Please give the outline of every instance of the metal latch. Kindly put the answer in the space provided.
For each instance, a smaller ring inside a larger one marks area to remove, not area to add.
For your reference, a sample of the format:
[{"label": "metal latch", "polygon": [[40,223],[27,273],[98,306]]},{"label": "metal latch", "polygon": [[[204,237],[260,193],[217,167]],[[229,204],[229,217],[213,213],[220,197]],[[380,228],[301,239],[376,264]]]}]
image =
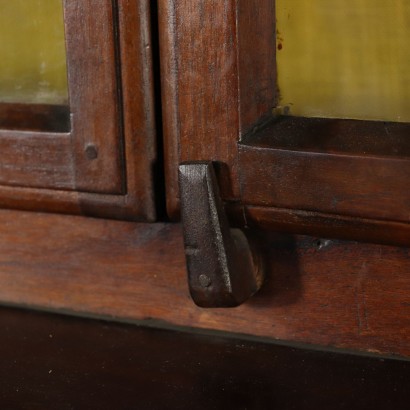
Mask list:
[{"label": "metal latch", "polygon": [[192,162],[180,164],[179,169],[179,180],[182,218],[189,287],[192,298],[197,305],[203,307],[234,307],[241,304],[259,290],[263,280],[263,274],[258,256],[242,230],[230,228],[220,195],[212,162]]}]

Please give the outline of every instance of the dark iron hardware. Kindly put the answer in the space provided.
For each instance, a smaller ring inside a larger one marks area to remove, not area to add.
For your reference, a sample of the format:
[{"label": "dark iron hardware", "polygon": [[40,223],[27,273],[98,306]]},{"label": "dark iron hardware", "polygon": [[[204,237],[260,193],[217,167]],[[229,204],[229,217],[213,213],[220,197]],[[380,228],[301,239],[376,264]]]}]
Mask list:
[{"label": "dark iron hardware", "polygon": [[232,307],[240,305],[257,291],[261,286],[263,277],[259,259],[251,247],[247,238],[242,230],[230,228],[220,195],[212,162],[192,162],[180,164],[179,169],[179,179],[181,198],[181,207],[184,236],[184,242],[188,273],[189,289],[194,302],[200,307]]}]

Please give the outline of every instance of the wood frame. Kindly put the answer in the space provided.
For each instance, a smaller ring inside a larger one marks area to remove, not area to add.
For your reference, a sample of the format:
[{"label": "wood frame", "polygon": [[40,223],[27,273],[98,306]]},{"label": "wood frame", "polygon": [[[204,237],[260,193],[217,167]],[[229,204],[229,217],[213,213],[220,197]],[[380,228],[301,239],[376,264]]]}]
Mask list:
[{"label": "wood frame", "polygon": [[92,0],[81,1],[65,0],[64,5],[71,125],[71,132],[0,130],[0,150],[2,158],[0,178],[0,206],[20,209],[87,214],[106,217],[151,220],[155,219],[152,170],[155,159],[155,138],[150,20],[149,1],[134,2],[127,0],[104,0],[97,8]]},{"label": "wood frame", "polygon": [[189,294],[181,225],[158,223],[153,224],[106,220],[76,216],[0,210],[0,299],[2,304],[33,307],[81,315],[96,315],[163,327],[183,326],[192,328],[213,329],[290,342],[334,347],[388,355],[410,357],[410,282],[407,277],[410,267],[409,251],[405,248],[374,244],[325,240],[309,237],[263,233],[258,234],[260,249],[267,266],[265,282],[261,290],[241,306],[231,309],[205,309],[195,306]]},{"label": "wood frame", "polygon": [[164,107],[164,129],[166,145],[167,197],[168,212],[176,220],[179,216],[178,182],[176,175],[177,164],[185,161],[212,160],[219,164],[219,178],[222,194],[232,211],[231,216],[237,225],[300,233],[387,243],[410,244],[409,204],[410,198],[407,183],[410,172],[410,153],[407,140],[410,134],[410,125],[367,121],[276,118],[273,109],[277,102],[276,78],[275,5],[274,0],[255,1],[233,0],[226,2],[209,1],[205,4],[183,0],[164,0],[160,3],[160,18],[163,31],[160,37],[163,85],[163,101],[173,101]]},{"label": "wood frame", "polygon": [[[235,309],[200,309],[193,304],[188,291],[181,225],[168,223],[147,224],[2,209],[0,213],[0,299],[2,304],[25,306],[81,315],[94,315],[165,327],[179,326],[218,330],[289,342],[327,346],[390,355],[410,356],[410,283],[407,278],[410,267],[409,251],[405,248],[256,232],[255,239],[266,262],[267,274],[263,288],[248,302]],[[323,237],[333,232],[362,239],[384,237],[387,241],[408,240],[408,224],[395,222],[392,238],[387,238],[383,222],[358,218],[356,224],[352,224],[353,218],[307,211],[245,205],[240,202],[241,176],[238,142],[240,135],[259,135],[257,123],[263,132],[276,96],[271,74],[273,36],[261,36],[267,27],[273,28],[272,1],[264,0],[194,2],[190,0],[164,0],[159,3],[162,64],[165,126],[167,155],[168,205],[175,218],[178,209],[177,184],[173,177],[180,159],[200,159],[205,155],[229,165],[219,167],[219,178],[231,217],[240,223],[278,230],[316,232]],[[145,145],[144,136],[153,134],[151,104],[141,106],[142,96],[152,93],[148,25],[134,26],[136,20],[148,21],[148,1],[119,1],[121,52],[121,62],[128,175],[150,175],[154,145]],[[134,198],[152,198],[152,191],[142,189],[135,176],[134,189],[140,193],[129,196],[100,195],[60,191],[1,188],[0,192],[11,206],[106,216],[136,215],[125,206],[135,206],[150,216],[149,201],[134,202]],[[267,45],[261,49],[271,51],[267,54],[256,52],[254,45],[258,37]],[[217,73],[218,82],[204,73]],[[139,162],[137,153],[147,158]],[[243,137],[242,145],[250,142]]]}]

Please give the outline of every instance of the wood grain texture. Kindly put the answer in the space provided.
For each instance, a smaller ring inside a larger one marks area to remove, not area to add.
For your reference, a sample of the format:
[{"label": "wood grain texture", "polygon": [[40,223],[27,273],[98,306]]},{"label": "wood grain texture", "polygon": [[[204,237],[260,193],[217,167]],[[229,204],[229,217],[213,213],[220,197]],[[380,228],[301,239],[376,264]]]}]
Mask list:
[{"label": "wood grain texture", "polygon": [[13,103],[0,103],[0,129],[52,132],[64,132],[68,133],[70,130],[70,116],[69,107],[65,105],[39,104]]},{"label": "wood grain texture", "polygon": [[141,0],[137,2],[130,0],[123,0],[118,3],[119,27],[119,38],[123,112],[123,123],[125,158],[126,196],[125,203],[126,213],[133,219],[155,220],[155,196],[153,174],[157,159],[154,85],[154,76],[152,56],[153,52],[151,25],[151,8],[149,0]]},{"label": "wood grain texture", "polygon": [[237,32],[238,44],[237,48],[238,62],[239,99],[240,133],[241,137],[252,130],[255,125],[262,122],[271,117],[272,108],[276,106],[278,101],[276,57],[276,32],[275,1],[269,0],[238,0],[237,5]]},{"label": "wood grain texture", "polygon": [[409,124],[382,123],[348,120],[300,119],[289,117],[274,122],[239,146],[240,158],[242,200],[245,204],[312,211],[371,219],[409,222],[409,211],[410,195],[407,186],[410,173],[410,148],[408,140]]},{"label": "wood grain texture", "polygon": [[49,408],[70,409],[136,409],[146,410],[169,409],[191,409],[202,410],[217,409],[252,410],[276,408],[286,409],[341,409],[362,410],[370,408],[382,408],[407,409],[410,393],[408,388],[409,362],[329,352],[324,352],[212,335],[206,335],[151,329],[133,325],[2,308],[0,312],[1,333],[0,338],[0,359],[3,364],[0,369],[0,406],[7,409],[42,409]]},{"label": "wood grain texture", "polygon": [[203,309],[196,307],[190,298],[188,290],[181,227],[173,224],[142,224],[77,217],[7,211],[0,211],[0,299],[3,304],[13,304],[138,320],[155,320],[176,325],[222,330],[289,341],[405,356],[410,356],[410,256],[408,248],[325,240],[316,238],[266,234],[257,237],[266,259],[267,279],[262,290],[242,306],[232,309]]},{"label": "wood grain texture", "polygon": [[288,116],[279,116],[271,119],[272,120],[255,132],[248,133],[242,140],[242,144],[257,145],[263,148],[274,148],[282,150],[310,153],[320,153],[332,155],[341,155],[361,157],[371,156],[377,158],[400,158],[404,159],[410,157],[410,143],[409,139],[410,125],[405,123],[340,119],[311,118]]},{"label": "wood grain texture", "polygon": [[[409,125],[382,122],[293,118],[276,119],[271,109],[277,105],[275,24],[274,1],[247,1],[209,2],[205,5],[177,0],[165,1],[160,2],[161,51],[163,92],[164,110],[168,213],[174,220],[178,220],[179,206],[176,166],[183,161],[210,160],[215,161],[222,197],[233,207],[239,208],[241,203],[255,214],[255,209],[263,207],[263,217],[255,216],[256,224],[266,229],[277,228],[293,233],[314,234],[319,231],[326,236],[395,244],[407,244],[410,199],[407,182],[410,172]],[[243,226],[250,222],[242,218]],[[280,221],[276,217],[286,214]]]},{"label": "wood grain texture", "polygon": [[0,191],[2,186],[14,189],[18,191],[20,187],[32,187],[33,184],[39,186],[58,186],[62,189],[72,189],[73,185],[74,165],[72,156],[68,154],[71,150],[71,136],[66,133],[45,132],[37,133],[33,135],[21,130],[15,130],[4,132],[0,131]]},{"label": "wood grain texture", "polygon": [[[198,160],[211,160],[221,164],[218,173],[223,198],[234,199],[239,197],[239,186],[237,178],[237,142],[241,135],[269,111],[275,97],[273,52],[269,47],[266,52],[259,53],[259,48],[254,47],[254,40],[267,30],[272,33],[272,37],[263,39],[263,46],[269,46],[274,40],[273,33],[274,21],[273,0],[260,2],[237,0],[215,1],[160,0],[159,5],[162,89],[165,146],[166,150],[167,198],[169,215],[174,219],[178,218],[179,209],[177,167],[180,162]],[[270,69],[273,77],[268,75]]]},{"label": "wood grain texture", "polygon": [[[167,7],[174,10],[176,41],[171,50],[162,50],[162,58],[175,58],[178,92],[176,106],[166,106],[164,117],[172,116],[172,111],[176,110],[178,125],[178,135],[170,135],[165,129],[165,137],[169,144],[178,143],[179,149],[178,162],[170,165],[172,169],[168,169],[170,189],[176,192],[172,185],[177,185],[177,166],[179,162],[198,159],[220,161],[232,167],[229,171],[224,173],[222,187],[225,196],[232,197],[235,190],[238,194],[236,182],[231,183],[230,173],[235,173],[236,153],[236,141],[238,137],[238,90],[235,22],[235,1],[220,2],[215,0],[206,2],[185,0],[171,0]],[[161,72],[164,77],[168,77],[168,72]],[[167,94],[162,99],[167,102]],[[163,11],[160,4],[159,12]],[[171,208],[170,215],[174,213]]]},{"label": "wood grain texture", "polygon": [[180,132],[179,128],[178,93],[178,71],[177,46],[176,5],[174,1],[160,0],[158,3],[158,16],[160,56],[160,72],[161,86],[162,108],[162,132],[164,140],[164,165],[166,184],[166,206],[169,217],[173,220],[179,219],[179,196],[178,175],[177,168],[179,164],[179,138]]},{"label": "wood grain texture", "polygon": [[[0,206],[4,208],[75,213],[88,215],[139,220],[153,220],[155,216],[152,171],[155,160],[155,135],[149,1],[134,2],[126,0],[115,1],[104,0],[96,12],[93,1],[88,0],[80,3],[67,0],[65,9],[68,49],[68,68],[70,75],[70,106],[72,113],[72,134],[33,133],[18,131],[0,131],[1,160],[4,169],[0,177]],[[80,52],[84,48],[90,52]]]},{"label": "wood grain texture", "polygon": [[355,237],[357,241],[391,245],[410,246],[410,225],[406,223],[353,217],[283,208],[254,206],[233,204],[227,204],[226,206],[232,225],[240,227],[246,226],[251,229],[256,229],[293,234],[298,234],[348,240]]}]

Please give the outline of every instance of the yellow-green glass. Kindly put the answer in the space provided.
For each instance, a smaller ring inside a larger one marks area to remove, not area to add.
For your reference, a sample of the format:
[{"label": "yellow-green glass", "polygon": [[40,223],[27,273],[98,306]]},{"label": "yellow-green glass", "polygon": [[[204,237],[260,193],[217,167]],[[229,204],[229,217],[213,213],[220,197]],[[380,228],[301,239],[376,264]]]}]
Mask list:
[{"label": "yellow-green glass", "polygon": [[292,115],[314,117],[344,118],[410,122],[410,0],[276,0],[278,84],[281,108]]},{"label": "yellow-green glass", "polygon": [[64,24],[62,0],[0,0],[0,102],[21,103],[67,104],[68,100],[66,57],[64,38]]}]

